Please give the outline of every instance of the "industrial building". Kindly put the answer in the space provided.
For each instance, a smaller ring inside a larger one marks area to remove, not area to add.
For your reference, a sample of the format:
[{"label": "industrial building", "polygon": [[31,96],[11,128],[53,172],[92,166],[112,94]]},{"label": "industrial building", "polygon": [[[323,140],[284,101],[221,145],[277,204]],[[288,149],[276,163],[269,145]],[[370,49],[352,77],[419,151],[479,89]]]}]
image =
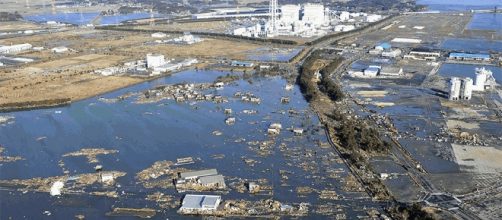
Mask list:
[{"label": "industrial building", "polygon": [[163,38],[167,37],[167,34],[160,32],[155,32],[157,33],[153,33],[152,32],[151,37],[156,38]]},{"label": "industrial building", "polygon": [[380,69],[380,73],[379,74],[383,76],[402,76],[403,74],[403,68],[397,67],[388,66],[384,66]]},{"label": "industrial building", "polygon": [[243,7],[239,8],[226,8],[212,9],[212,11],[207,13],[203,13],[195,14],[192,15],[192,19],[207,19],[230,18],[234,18],[257,17],[268,17],[270,14],[268,9],[266,8],[256,8]]},{"label": "industrial building", "polygon": [[363,73],[364,73],[364,76],[369,77],[375,77],[380,73],[381,67],[382,66],[369,66],[369,67],[365,69]]},{"label": "industrial building", "polygon": [[489,54],[480,54],[462,53],[450,53],[449,58],[454,60],[469,61],[484,61],[489,62],[491,59]]},{"label": "industrial building", "polygon": [[421,39],[405,38],[395,38],[391,40],[391,42],[400,43],[406,43],[419,44],[423,41]]},{"label": "industrial building", "polygon": [[69,51],[69,49],[68,48],[63,46],[58,46],[60,47],[55,47],[50,50],[54,53],[65,53]]},{"label": "industrial building", "polygon": [[473,91],[484,91],[487,86],[490,86],[495,83],[495,78],[494,80],[492,71],[489,70],[483,67],[484,68],[476,68],[476,76],[473,88]]},{"label": "industrial building", "polygon": [[221,196],[215,195],[201,195],[187,194],[183,199],[179,212],[183,214],[205,213],[210,212],[217,210],[217,209],[221,202]]},{"label": "industrial building", "polygon": [[456,77],[452,77],[450,81],[450,86],[449,99],[452,100],[470,100],[472,97],[473,85],[473,81],[472,79],[468,77],[463,79]]},{"label": "industrial building", "polygon": [[206,169],[208,170],[203,170],[188,172],[179,173],[179,178],[185,180],[196,179],[203,176],[217,175],[218,173],[216,169]]},{"label": "industrial building", "polygon": [[248,67],[250,68],[254,66],[254,63],[253,62],[239,61],[232,61],[231,64],[231,66],[236,67]]},{"label": "industrial building", "polygon": [[453,77],[450,79],[449,86],[450,84],[449,95],[449,100],[458,100],[460,96],[461,79],[457,77]]},{"label": "industrial building", "polygon": [[383,51],[381,54],[381,56],[385,57],[394,58],[399,57],[401,55],[402,51],[400,49],[396,48],[397,49],[387,51]]},{"label": "industrial building", "polygon": [[486,88],[495,84],[495,79],[494,79],[491,71],[484,68],[476,68],[476,77],[474,81],[468,77],[463,79],[456,77],[452,77],[450,81],[450,85],[449,100],[470,100],[472,96],[472,91],[484,91]]},{"label": "industrial building", "polygon": [[15,53],[20,52],[31,49],[32,47],[32,45],[27,43],[23,44],[18,44],[7,46],[0,46],[0,53],[5,54]]},{"label": "industrial building", "polygon": [[158,54],[147,54],[146,59],[147,68],[154,68],[159,67],[165,64],[166,64],[165,58],[164,55]]},{"label": "industrial building", "polygon": [[425,48],[417,48],[410,51],[409,54],[404,56],[405,59],[420,60],[427,60],[434,61],[438,59],[441,55],[441,53],[437,51],[435,51]]},{"label": "industrial building", "polygon": [[225,189],[226,185],[224,180],[224,176],[219,174],[216,169],[209,169],[205,170],[179,173],[176,182],[176,187],[180,192],[180,190],[196,188],[200,190],[205,189],[209,190],[220,189]]}]

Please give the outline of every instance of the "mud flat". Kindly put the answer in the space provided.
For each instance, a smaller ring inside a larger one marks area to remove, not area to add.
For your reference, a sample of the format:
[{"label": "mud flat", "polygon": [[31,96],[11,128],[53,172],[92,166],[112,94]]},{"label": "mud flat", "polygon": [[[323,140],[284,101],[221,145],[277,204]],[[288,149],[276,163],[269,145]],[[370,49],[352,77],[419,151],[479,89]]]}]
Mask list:
[{"label": "mud flat", "polygon": [[492,147],[471,146],[452,144],[453,150],[455,154],[456,161],[464,170],[479,173],[498,173],[502,172],[502,161],[499,159],[502,158],[502,150]]}]

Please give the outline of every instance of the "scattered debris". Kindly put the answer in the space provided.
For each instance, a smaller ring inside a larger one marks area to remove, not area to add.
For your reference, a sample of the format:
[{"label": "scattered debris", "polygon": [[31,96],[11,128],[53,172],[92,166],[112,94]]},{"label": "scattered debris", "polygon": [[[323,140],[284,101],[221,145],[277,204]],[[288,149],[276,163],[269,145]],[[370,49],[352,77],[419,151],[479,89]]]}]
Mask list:
[{"label": "scattered debris", "polygon": [[100,161],[97,159],[97,155],[104,155],[116,153],[119,151],[117,150],[109,150],[102,148],[85,148],[78,151],[69,153],[63,155],[63,157],[70,157],[85,156],[87,159],[89,163],[97,163]]},{"label": "scattered debris", "polygon": [[107,216],[133,216],[141,218],[151,218],[155,216],[156,214],[156,210],[148,208],[115,208],[110,212],[106,213]]},{"label": "scattered debris", "polygon": [[14,162],[20,160],[24,160],[24,158],[17,156],[13,157],[9,156],[3,156],[2,153],[4,152],[5,148],[1,146],[0,147],[0,162]]},{"label": "scattered debris", "polygon": [[64,182],[62,181],[57,181],[53,183],[50,190],[50,195],[53,196],[57,196],[61,195],[61,190],[62,190],[64,186]]}]

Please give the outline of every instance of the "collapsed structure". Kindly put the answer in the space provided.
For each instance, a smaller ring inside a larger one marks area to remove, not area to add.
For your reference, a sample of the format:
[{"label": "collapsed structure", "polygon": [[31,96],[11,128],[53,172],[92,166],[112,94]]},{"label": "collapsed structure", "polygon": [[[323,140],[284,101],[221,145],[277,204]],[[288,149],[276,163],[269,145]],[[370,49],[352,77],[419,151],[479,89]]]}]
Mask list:
[{"label": "collapsed structure", "polygon": [[206,169],[208,170],[203,170],[187,172],[183,172],[178,174],[178,179],[176,179],[176,187],[178,191],[191,190],[201,191],[214,190],[219,190],[226,189],[226,186],[223,175],[219,174],[216,169]]}]

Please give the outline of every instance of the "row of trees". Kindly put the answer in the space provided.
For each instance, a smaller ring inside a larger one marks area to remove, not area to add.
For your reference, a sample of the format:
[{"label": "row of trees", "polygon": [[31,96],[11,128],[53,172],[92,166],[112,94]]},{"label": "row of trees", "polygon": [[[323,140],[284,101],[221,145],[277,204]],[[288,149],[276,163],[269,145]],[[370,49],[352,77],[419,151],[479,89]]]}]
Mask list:
[{"label": "row of trees", "polygon": [[332,79],[331,78],[331,74],[340,66],[343,61],[343,57],[337,57],[329,64],[321,70],[320,69],[321,79],[319,83],[318,82],[320,91],[324,93],[329,96],[331,100],[335,101],[339,101],[343,99],[345,96],[342,90],[340,85]]}]

